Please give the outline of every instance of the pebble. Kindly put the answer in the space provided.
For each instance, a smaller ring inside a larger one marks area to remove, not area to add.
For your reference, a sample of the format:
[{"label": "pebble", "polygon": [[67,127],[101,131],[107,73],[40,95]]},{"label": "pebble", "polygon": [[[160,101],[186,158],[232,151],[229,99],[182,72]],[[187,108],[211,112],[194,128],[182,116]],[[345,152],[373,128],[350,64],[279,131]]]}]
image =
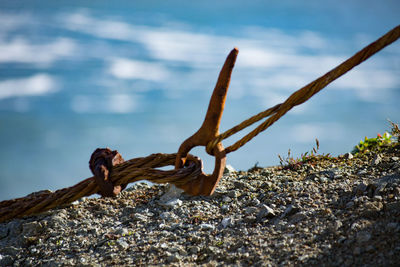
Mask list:
[{"label": "pebble", "polygon": [[294,206],[290,204],[285,210],[282,215],[282,217],[288,217],[294,214],[300,210],[298,207],[294,207]]},{"label": "pebble", "polygon": [[226,228],[233,225],[233,221],[232,218],[228,217],[227,218],[223,218],[221,222],[222,227],[225,228]]},{"label": "pebble", "polygon": [[354,155],[353,157],[352,153],[345,153],[344,156],[346,159],[353,159]]},{"label": "pebble", "polygon": [[164,212],[160,214],[160,218],[165,220],[168,221],[172,221],[177,218],[176,217],[173,213],[169,212]]},{"label": "pebble", "polygon": [[232,202],[232,199],[228,196],[224,196],[223,198],[223,202],[228,203]]},{"label": "pebble", "polygon": [[330,180],[328,178],[324,176],[320,176],[319,179],[320,182],[323,183],[327,182]]},{"label": "pebble", "polygon": [[225,166],[224,173],[225,174],[232,174],[236,172],[236,171],[233,166],[232,166],[228,164]]},{"label": "pebble", "polygon": [[399,223],[393,222],[387,224],[387,229],[390,231],[397,231],[395,230],[399,229]]},{"label": "pebble", "polygon": [[222,205],[221,207],[221,211],[224,212],[224,213],[229,211],[229,205]]},{"label": "pebble", "polygon": [[163,203],[168,202],[172,200],[178,199],[184,191],[183,190],[176,187],[175,185],[169,184],[167,187],[166,191],[160,198],[160,202]]},{"label": "pebble", "polygon": [[236,190],[232,190],[227,193],[228,197],[232,198],[236,198],[240,196],[240,192]]},{"label": "pebble", "polygon": [[259,209],[256,207],[247,207],[246,209],[245,207],[244,213],[247,215],[253,215],[259,212]]},{"label": "pebble", "polygon": [[350,201],[346,203],[346,209],[350,209],[354,207],[355,203],[352,201]]},{"label": "pebble", "polygon": [[200,229],[203,230],[214,230],[215,228],[213,225],[205,223],[204,223],[200,225]]},{"label": "pebble", "polygon": [[373,165],[379,165],[377,164],[381,163],[382,159],[380,155],[381,154],[376,154],[373,159],[372,162]]},{"label": "pebble", "polygon": [[275,211],[271,208],[268,206],[263,204],[257,216],[258,219],[264,219],[262,218],[270,219],[275,217],[276,215]]},{"label": "pebble", "polygon": [[342,228],[343,224],[340,220],[335,220],[334,225],[334,230],[337,231],[341,226]]},{"label": "pebble", "polygon": [[85,198],[72,204],[37,215],[0,223],[0,266],[157,266],[362,266],[395,266],[399,263],[400,247],[400,176],[397,168],[390,167],[398,161],[399,149],[379,151],[379,164],[372,153],[362,157],[352,155],[306,163],[295,170],[283,167],[257,168],[247,172],[230,170],[223,177],[214,195],[210,197],[198,196],[194,197],[188,196],[174,186],[141,184],[135,184],[115,198]]},{"label": "pebble", "polygon": [[398,201],[396,202],[387,203],[386,205],[386,209],[389,211],[400,212],[400,201]]},{"label": "pebble", "polygon": [[159,204],[164,207],[167,208],[174,208],[178,207],[182,205],[182,201],[179,199],[171,199],[168,201],[164,202],[160,201]]},{"label": "pebble", "polygon": [[371,234],[369,232],[363,231],[359,231],[361,232],[357,233],[357,240],[359,243],[363,243],[368,242],[371,238]]},{"label": "pebble", "polygon": [[116,241],[118,245],[120,248],[125,250],[129,248],[129,245],[126,241],[119,239]]},{"label": "pebble", "polygon": [[302,212],[299,212],[297,213],[292,216],[291,215],[290,222],[293,224],[299,223],[300,222],[306,219],[307,219],[307,215]]},{"label": "pebble", "polygon": [[363,182],[361,182],[361,183],[357,185],[356,190],[356,195],[363,195],[364,193],[364,191],[365,193],[367,189],[367,185]]}]

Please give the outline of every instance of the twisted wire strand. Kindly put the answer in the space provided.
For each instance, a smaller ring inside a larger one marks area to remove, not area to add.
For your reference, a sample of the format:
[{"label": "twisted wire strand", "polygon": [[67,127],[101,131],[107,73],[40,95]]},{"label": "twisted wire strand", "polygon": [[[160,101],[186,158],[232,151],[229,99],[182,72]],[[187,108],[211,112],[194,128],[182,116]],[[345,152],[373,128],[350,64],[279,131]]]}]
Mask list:
[{"label": "twisted wire strand", "polygon": [[292,94],[286,101],[256,115],[248,119],[219,135],[207,144],[207,148],[210,152],[218,143],[236,133],[264,118],[272,116],[252,131],[230,146],[225,149],[226,154],[235,151],[244,145],[260,133],[265,130],[295,106],[299,105],[305,102],[328,85],[330,83],[346,73],[376,53],[397,40],[400,36],[400,24],[374,42],[370,44],[342,63],[327,73]]},{"label": "twisted wire strand", "polygon": [[[240,131],[254,123],[266,117],[270,117],[248,134],[232,145],[225,149],[226,153],[234,152],[261,132],[265,130],[292,108],[297,105],[302,104],[325,87],[330,83],[396,40],[400,37],[400,25],[399,25],[377,40],[369,45],[341,64],[332,70],[294,93],[284,102],[262,112],[246,120],[218,136],[212,141],[207,144],[207,148],[211,151],[219,142]],[[174,166],[176,154],[166,154],[158,153],[145,157],[132,159],[113,167],[110,175],[110,179],[114,185],[126,184],[142,180],[146,180],[157,183],[172,183],[179,186],[187,183],[197,178],[202,172],[202,163],[200,159],[192,155],[188,155],[187,166],[181,169],[164,171],[164,170],[155,169],[170,165]],[[0,202],[0,223],[16,217],[31,215],[51,209],[63,204],[70,203],[82,197],[91,195],[97,193],[99,189],[93,177],[84,180],[74,186],[58,190],[54,192],[44,192],[31,194],[25,197]]]},{"label": "twisted wire strand", "polygon": [[[198,177],[202,171],[202,163],[200,159],[192,155],[188,156],[188,163],[186,167],[176,170],[160,170],[155,168],[165,167],[169,165],[173,166],[176,158],[176,154],[166,154],[159,153],[140,158],[132,159],[116,166],[112,170],[110,174],[110,178],[113,183],[117,185],[130,183],[142,180],[147,180],[156,183],[172,183],[176,185],[184,184]],[[71,187],[66,188],[51,192],[34,193],[24,197],[0,202],[0,222],[19,217],[36,214],[56,207],[65,204],[70,203],[85,196],[89,196],[98,192],[99,188],[96,183],[93,177],[86,179]]]}]

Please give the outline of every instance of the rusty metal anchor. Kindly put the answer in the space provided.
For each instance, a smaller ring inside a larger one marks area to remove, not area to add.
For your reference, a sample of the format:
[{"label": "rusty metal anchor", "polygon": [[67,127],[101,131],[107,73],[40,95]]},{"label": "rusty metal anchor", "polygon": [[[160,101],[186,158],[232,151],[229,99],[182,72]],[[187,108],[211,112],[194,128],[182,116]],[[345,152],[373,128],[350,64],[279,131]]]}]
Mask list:
[{"label": "rusty metal anchor", "polygon": [[198,131],[182,143],[177,153],[175,164],[175,169],[182,168],[185,164],[189,152],[193,147],[200,146],[205,146],[207,153],[215,157],[215,166],[212,174],[208,175],[203,172],[195,179],[183,185],[176,185],[190,195],[211,195],[217,186],[223,174],[226,163],[226,154],[222,143],[219,143],[211,149],[207,149],[207,144],[219,135],[219,127],[225,104],[228,89],[232,72],[238,53],[238,49],[234,48],[228,56],[221,70],[209,104],[207,112],[203,123]]}]

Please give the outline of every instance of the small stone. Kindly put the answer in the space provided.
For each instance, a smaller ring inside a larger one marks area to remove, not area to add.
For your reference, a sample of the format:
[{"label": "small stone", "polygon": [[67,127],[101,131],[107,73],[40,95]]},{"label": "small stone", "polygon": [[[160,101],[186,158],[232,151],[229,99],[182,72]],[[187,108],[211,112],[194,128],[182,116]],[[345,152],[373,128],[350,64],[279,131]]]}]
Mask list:
[{"label": "small stone", "polygon": [[12,246],[8,246],[8,247],[1,248],[0,250],[1,254],[10,255],[8,256],[16,257],[20,250],[21,249],[18,249]]},{"label": "small stone", "polygon": [[259,220],[265,218],[269,219],[275,217],[276,215],[274,210],[268,206],[263,204],[257,216],[258,221]]},{"label": "small stone", "polygon": [[167,262],[171,263],[176,262],[180,261],[179,260],[179,256],[177,255],[171,255],[167,257]]},{"label": "small stone", "polygon": [[329,179],[328,178],[324,176],[320,176],[319,179],[320,183],[325,183],[329,181]]},{"label": "small stone", "polygon": [[190,246],[189,248],[189,252],[192,254],[196,254],[200,252],[200,248],[197,246]]},{"label": "small stone", "polygon": [[223,202],[228,203],[232,202],[232,199],[228,196],[224,196],[223,201]]},{"label": "small stone", "polygon": [[249,215],[243,218],[244,222],[248,223],[252,223],[256,221],[257,218],[256,217],[252,215]]},{"label": "small stone", "polygon": [[74,206],[79,205],[80,201],[79,203],[79,200],[76,200],[70,203],[70,204]]},{"label": "small stone", "polygon": [[160,201],[162,203],[168,202],[171,200],[173,200],[179,198],[184,191],[183,190],[178,188],[174,185],[173,184],[169,184],[168,186],[165,194],[161,196]]},{"label": "small stone", "polygon": [[132,218],[135,222],[136,221],[145,222],[147,219],[148,218],[144,215],[137,213],[133,215]]},{"label": "small stone", "polygon": [[234,184],[235,188],[239,189],[243,189],[246,188],[246,184],[244,182],[238,181],[234,181]]},{"label": "small stone", "polygon": [[300,262],[304,262],[306,260],[311,256],[309,255],[301,255],[303,256],[299,256],[298,259]]},{"label": "small stone", "polygon": [[395,156],[391,158],[393,161],[399,161],[400,158]]},{"label": "small stone", "polygon": [[230,206],[225,204],[221,206],[221,211],[225,212],[224,213],[229,211],[230,208],[228,207]]},{"label": "small stone", "polygon": [[161,202],[160,200],[159,204],[164,207],[168,208],[172,208],[179,207],[182,205],[182,201],[179,199],[171,199],[165,202]]},{"label": "small stone", "polygon": [[160,214],[160,218],[163,219],[167,221],[171,221],[175,219],[176,217],[173,213],[169,212],[164,212]]},{"label": "small stone", "polygon": [[254,206],[258,206],[260,203],[260,202],[257,198],[253,198],[255,199],[252,199],[250,204]]},{"label": "small stone", "polygon": [[348,153],[344,154],[344,157],[347,159],[351,159],[355,156],[352,155],[352,153]]},{"label": "small stone", "polygon": [[14,260],[11,256],[7,255],[3,256],[4,255],[0,255],[0,266],[12,266],[14,262]]},{"label": "small stone", "polygon": [[378,180],[378,185],[385,185],[383,186],[384,188],[387,184],[388,183],[400,183],[400,174],[395,174],[397,173],[390,175],[385,175]]},{"label": "small stone", "polygon": [[223,219],[222,218],[221,224],[223,228],[228,228],[226,227],[231,226],[233,225],[233,221],[232,218],[228,217]]},{"label": "small stone", "polygon": [[395,222],[391,222],[393,223],[388,223],[387,226],[386,226],[389,231],[393,231],[397,230],[398,226],[399,226],[399,224]]},{"label": "small stone", "polygon": [[373,245],[368,245],[365,249],[367,252],[371,252],[375,250],[374,246]]},{"label": "small stone", "polygon": [[365,231],[361,231],[357,233],[357,240],[359,243],[363,243],[368,242],[371,238],[371,234],[369,232]]},{"label": "small stone", "polygon": [[378,165],[382,160],[381,156],[378,154],[376,154],[373,159],[372,162],[373,165]]},{"label": "small stone", "polygon": [[281,217],[283,218],[284,217],[288,217],[296,213],[300,210],[298,207],[294,207],[294,206],[290,204],[289,206],[288,204],[288,206],[283,213]]},{"label": "small stone", "polygon": [[356,173],[360,176],[367,174],[367,170],[363,169],[359,171]]},{"label": "small stone", "polygon": [[346,203],[346,209],[350,209],[354,207],[355,203],[352,201],[350,201]]},{"label": "small stone", "polygon": [[129,231],[125,228],[120,228],[114,233],[121,236],[124,236],[129,234]]},{"label": "small stone", "polygon": [[388,203],[386,204],[386,208],[389,212],[390,211],[400,212],[400,201],[396,201],[398,202],[394,202]]},{"label": "small stone", "polygon": [[236,198],[240,196],[240,193],[239,192],[235,190],[232,190],[228,192],[228,196],[232,198]]},{"label": "small stone", "polygon": [[399,196],[400,196],[400,186],[398,186],[394,188],[393,191],[394,195]]},{"label": "small stone", "polygon": [[341,226],[342,228],[343,223],[339,220],[335,220],[334,225],[334,229],[337,231]]},{"label": "small stone", "polygon": [[263,189],[267,190],[271,190],[272,186],[273,188],[273,183],[268,181],[263,183],[262,183],[260,187]]},{"label": "small stone", "polygon": [[0,239],[2,239],[6,237],[7,237],[8,233],[8,228],[6,227],[0,227]]},{"label": "small stone", "polygon": [[364,191],[365,193],[367,189],[367,185],[363,182],[360,183],[360,185],[359,183],[355,189],[355,191],[356,195],[360,196],[364,194]]},{"label": "small stone", "polygon": [[119,248],[123,249],[124,250],[125,250],[129,248],[129,244],[125,241],[120,238],[120,240],[119,238],[116,242]]},{"label": "small stone", "polygon": [[307,215],[302,212],[299,212],[291,216],[290,221],[293,224],[295,224],[301,221],[302,221],[307,218]]},{"label": "small stone", "polygon": [[38,235],[42,229],[42,228],[41,224],[35,221],[34,221],[32,222],[31,222],[23,224],[22,229],[22,234],[26,236]]},{"label": "small stone", "polygon": [[236,172],[236,171],[231,165],[227,164],[225,167],[224,172],[224,174],[231,174]]},{"label": "small stone", "polygon": [[259,212],[259,209],[256,207],[247,207],[246,209],[245,207],[244,213],[247,215],[254,215],[254,214]]},{"label": "small stone", "polygon": [[353,251],[353,254],[356,255],[360,255],[361,253],[361,248],[359,247],[355,247]]},{"label": "small stone", "polygon": [[374,219],[379,217],[379,210],[375,209],[369,209],[361,213],[361,217],[367,218],[370,219]]},{"label": "small stone", "polygon": [[213,225],[205,223],[201,224],[200,225],[200,229],[203,230],[214,230],[215,228]]}]

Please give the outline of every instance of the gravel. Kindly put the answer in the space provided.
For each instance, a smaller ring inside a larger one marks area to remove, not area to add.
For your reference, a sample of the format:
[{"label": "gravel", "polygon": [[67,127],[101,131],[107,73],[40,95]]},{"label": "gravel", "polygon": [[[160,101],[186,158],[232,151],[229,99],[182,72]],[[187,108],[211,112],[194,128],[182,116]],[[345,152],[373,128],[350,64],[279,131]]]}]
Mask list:
[{"label": "gravel", "polygon": [[132,265],[155,266],[159,265],[180,266],[215,265],[249,266],[398,266],[400,259],[400,145],[395,146],[361,156],[348,154],[334,158],[316,158],[295,168],[278,166],[265,168],[254,168],[249,172],[228,170],[222,179],[214,195],[209,197],[190,197],[171,186],[161,185],[136,184],[115,198],[85,198],[65,206],[34,216],[16,219],[0,224],[0,266],[89,266]]}]

